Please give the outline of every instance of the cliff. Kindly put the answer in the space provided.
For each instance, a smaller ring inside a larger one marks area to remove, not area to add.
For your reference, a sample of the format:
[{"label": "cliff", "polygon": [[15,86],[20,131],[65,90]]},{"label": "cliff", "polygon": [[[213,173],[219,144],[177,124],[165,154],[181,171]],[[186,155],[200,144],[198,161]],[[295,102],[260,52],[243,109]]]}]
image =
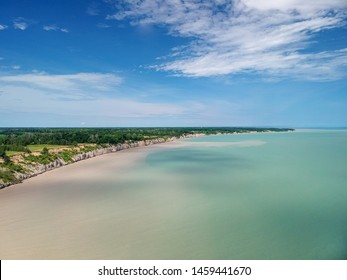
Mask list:
[{"label": "cliff", "polygon": [[[16,172],[14,175],[18,181],[14,182],[9,182],[5,183],[0,180],[0,189],[7,187],[11,185],[16,184],[24,180],[38,175],[43,173],[66,165],[83,160],[106,154],[132,148],[152,145],[176,140],[176,137],[165,139],[161,138],[150,140],[128,143],[106,146],[108,147],[93,150],[88,152],[82,153],[72,156],[72,162],[65,162],[61,157],[47,164],[40,164],[38,163],[25,165],[25,172],[23,173]],[[197,135],[186,135],[179,138],[188,138],[193,137],[202,136],[202,134]]]}]

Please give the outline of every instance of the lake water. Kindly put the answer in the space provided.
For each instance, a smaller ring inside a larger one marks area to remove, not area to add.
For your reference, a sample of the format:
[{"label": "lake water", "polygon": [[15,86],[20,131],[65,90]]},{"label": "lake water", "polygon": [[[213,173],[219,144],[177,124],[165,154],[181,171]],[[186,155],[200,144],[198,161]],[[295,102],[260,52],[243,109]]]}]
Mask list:
[{"label": "lake water", "polygon": [[179,145],[157,145],[147,148],[112,154],[81,162],[40,175],[21,184],[0,191],[0,258],[35,259],[261,259],[347,259],[347,131],[301,131],[290,133],[267,133],[211,136],[185,140]]}]

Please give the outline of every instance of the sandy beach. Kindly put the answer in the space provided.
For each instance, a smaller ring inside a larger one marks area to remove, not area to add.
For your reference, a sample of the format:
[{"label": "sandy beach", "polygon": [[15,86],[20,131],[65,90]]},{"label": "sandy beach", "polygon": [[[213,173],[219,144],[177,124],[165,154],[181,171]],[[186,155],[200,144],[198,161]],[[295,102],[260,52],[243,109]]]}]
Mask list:
[{"label": "sandy beach", "polygon": [[[98,191],[103,183],[103,177],[107,181],[113,181],[115,189],[124,176],[140,162],[151,152],[181,146],[179,140],[150,146],[133,148],[100,156],[58,168],[28,179],[20,184],[14,185],[1,190],[0,195],[1,214],[0,219],[0,259],[39,259],[80,258],[84,259],[97,257],[98,253],[93,250],[93,228],[97,229],[96,221],[100,222],[103,200],[108,204],[107,197],[102,197],[103,193]],[[81,252],[74,250],[68,253],[65,250],[70,247],[81,248]],[[94,211],[86,210],[86,205],[90,206]],[[95,239],[104,237],[95,235]],[[89,199],[94,196],[95,201]],[[119,201],[114,203],[123,204]]]}]

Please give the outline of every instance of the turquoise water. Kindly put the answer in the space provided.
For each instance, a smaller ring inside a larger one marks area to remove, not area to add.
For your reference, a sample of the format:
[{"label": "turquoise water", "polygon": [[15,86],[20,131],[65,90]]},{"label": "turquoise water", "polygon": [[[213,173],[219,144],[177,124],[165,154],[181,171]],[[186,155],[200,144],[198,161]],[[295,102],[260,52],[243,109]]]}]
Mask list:
[{"label": "turquoise water", "polygon": [[[182,145],[166,148],[156,145],[151,148],[107,155],[52,171],[0,192],[0,203],[2,207],[0,219],[0,259],[16,258],[23,259],[256,259],[347,259],[347,131],[314,131],[308,132],[249,134],[211,136],[184,140]],[[125,163],[129,155],[136,155],[136,162]]]},{"label": "turquoise water", "polygon": [[[229,142],[259,141],[247,146],[237,145],[231,146],[201,147],[197,146],[168,150],[148,155],[146,162],[146,172],[160,174],[161,178],[176,178],[176,188],[185,188],[185,197],[178,198],[179,215],[177,225],[183,233],[175,242],[182,242],[181,238],[185,241],[184,245],[195,251],[188,256],[199,258],[234,259],[347,259],[347,132],[299,132],[297,133],[254,134],[214,136],[192,139],[188,142],[200,143],[207,142]],[[163,181],[162,188],[168,187]]]}]

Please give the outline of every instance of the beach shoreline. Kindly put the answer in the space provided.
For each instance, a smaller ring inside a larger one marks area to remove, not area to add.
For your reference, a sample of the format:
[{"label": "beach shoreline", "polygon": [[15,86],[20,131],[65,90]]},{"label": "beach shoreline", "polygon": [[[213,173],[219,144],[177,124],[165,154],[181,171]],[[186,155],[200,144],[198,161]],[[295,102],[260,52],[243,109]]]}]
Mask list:
[{"label": "beach shoreline", "polygon": [[66,162],[62,159],[57,159],[47,164],[40,164],[33,166],[26,166],[31,171],[24,173],[16,173],[15,176],[21,182],[16,182],[0,183],[0,191],[11,186],[18,185],[31,178],[42,174],[65,166],[72,165],[75,163],[104,155],[124,151],[126,151],[138,148],[143,148],[159,144],[172,143],[178,140],[206,136],[206,134],[192,134],[179,137],[173,137],[165,139],[161,138],[150,140],[128,143],[113,145],[103,148],[97,149],[92,151],[79,154],[75,155],[72,162]]}]

